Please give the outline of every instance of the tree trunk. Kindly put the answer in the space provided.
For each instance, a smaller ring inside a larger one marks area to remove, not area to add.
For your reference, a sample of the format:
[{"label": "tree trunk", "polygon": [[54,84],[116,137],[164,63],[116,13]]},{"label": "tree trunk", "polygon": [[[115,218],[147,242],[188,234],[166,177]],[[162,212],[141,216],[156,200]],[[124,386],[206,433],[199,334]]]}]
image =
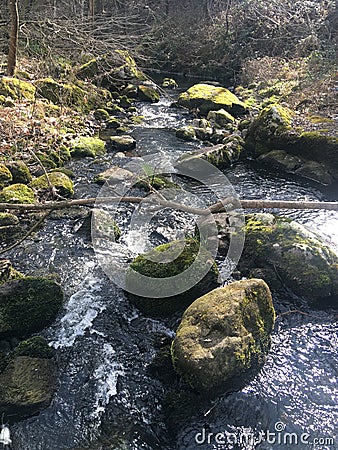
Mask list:
[{"label": "tree trunk", "polygon": [[10,34],[9,49],[7,69],[7,76],[13,76],[15,71],[17,59],[18,34],[19,26],[19,20],[18,5],[17,0],[8,0],[9,8],[11,19],[11,29]]}]

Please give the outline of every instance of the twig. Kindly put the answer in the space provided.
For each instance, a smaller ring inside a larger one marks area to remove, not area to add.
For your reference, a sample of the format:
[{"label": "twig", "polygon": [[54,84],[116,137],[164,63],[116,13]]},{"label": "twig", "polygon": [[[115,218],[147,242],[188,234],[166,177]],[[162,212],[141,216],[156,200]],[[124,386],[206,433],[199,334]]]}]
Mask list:
[{"label": "twig", "polygon": [[50,210],[40,218],[28,232],[21,238],[16,242],[10,246],[0,251],[0,255],[6,253],[11,250],[12,250],[22,243],[25,240],[40,226],[47,217],[51,214],[53,210]]}]

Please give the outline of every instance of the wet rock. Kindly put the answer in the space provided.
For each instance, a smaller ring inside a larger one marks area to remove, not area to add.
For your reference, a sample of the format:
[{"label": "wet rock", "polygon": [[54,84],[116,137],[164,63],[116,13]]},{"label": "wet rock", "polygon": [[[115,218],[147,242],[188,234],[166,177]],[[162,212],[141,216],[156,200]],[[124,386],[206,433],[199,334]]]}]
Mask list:
[{"label": "wet rock", "polygon": [[101,108],[95,110],[93,114],[95,119],[99,121],[104,121],[109,120],[109,114],[105,109]]},{"label": "wet rock", "polygon": [[195,129],[193,126],[189,125],[185,126],[184,126],[176,130],[176,136],[180,139],[187,141],[192,141],[196,140],[196,134]]},{"label": "wet rock", "polygon": [[154,103],[158,102],[160,100],[160,96],[156,89],[153,87],[145,85],[139,85],[138,88],[137,93],[137,97],[140,99],[138,100]]},{"label": "wet rock", "polygon": [[13,336],[20,337],[25,337],[35,332],[39,332],[46,326],[51,324],[57,315],[63,303],[63,292],[60,286],[54,281],[46,278],[38,277],[27,277],[5,282],[0,288],[0,337],[5,338]]},{"label": "wet rock", "polygon": [[296,156],[291,155],[286,152],[282,150],[273,150],[269,152],[258,157],[258,161],[259,161],[272,167],[279,168],[289,172],[293,172],[301,166],[304,161],[300,158]]},{"label": "wet rock", "polygon": [[338,295],[338,257],[321,238],[301,225],[289,219],[274,216],[270,214],[257,214],[249,214],[246,218],[245,233],[245,247],[238,266],[244,276],[253,276],[257,274],[256,270],[268,271],[269,275],[266,281],[272,280],[281,282],[300,296],[306,298],[310,305],[322,305],[331,304],[337,307]]},{"label": "wet rock", "polygon": [[0,193],[0,201],[5,203],[26,204],[33,204],[35,201],[34,191],[29,187],[24,184],[18,183],[4,188]]},{"label": "wet rock", "polygon": [[193,388],[200,392],[211,395],[239,388],[255,375],[264,362],[270,347],[270,337],[274,326],[275,316],[271,295],[268,287],[264,281],[256,279],[235,282],[213,291],[194,301],[185,312],[176,334],[172,347],[172,354],[174,367]]},{"label": "wet rock", "polygon": [[0,188],[2,188],[9,185],[13,180],[12,174],[11,173],[7,166],[3,164],[0,164]]},{"label": "wet rock", "polygon": [[22,278],[23,276],[22,274],[15,269],[13,267],[10,261],[8,260],[0,260],[0,285],[1,285],[6,282],[11,280],[14,279]]},{"label": "wet rock", "polygon": [[207,115],[209,111],[223,109],[232,115],[237,116],[245,113],[247,108],[243,102],[239,100],[237,96],[232,93],[224,87],[213,86],[208,84],[196,84],[180,95],[178,99],[178,104],[191,109],[198,109],[202,115]]},{"label": "wet rock", "polygon": [[55,387],[56,380],[54,364],[52,360],[43,358],[34,358],[27,356],[15,356],[9,363],[0,375],[0,413],[5,413],[6,416],[16,417],[16,419],[26,417],[37,413],[49,405],[51,401]]},{"label": "wet rock", "polygon": [[43,175],[34,180],[30,185],[33,188],[43,193],[47,192],[50,188],[50,185],[57,190],[58,194],[64,197],[68,198],[74,196],[74,185],[72,181],[68,176],[61,172],[50,172],[47,175]]},{"label": "wet rock", "polygon": [[110,150],[123,151],[128,151],[133,149],[136,147],[136,143],[135,139],[131,136],[127,135],[123,135],[119,136],[111,136],[108,145]]},{"label": "wet rock", "polygon": [[335,181],[335,177],[325,164],[318,162],[309,160],[304,162],[295,172],[296,174],[304,177],[318,182],[325,185],[330,185]]},{"label": "wet rock", "polygon": [[174,79],[170,78],[164,78],[162,83],[162,87],[165,88],[170,89],[174,89],[178,88],[178,84]]},{"label": "wet rock", "polygon": [[229,124],[230,122],[230,124],[234,123],[235,119],[230,113],[223,109],[221,109],[217,111],[210,111],[207,116],[207,119],[214,124],[221,128]]},{"label": "wet rock", "polygon": [[19,343],[19,345],[15,348],[14,352],[15,356],[28,356],[32,358],[38,358],[49,359],[53,357],[55,352],[54,349],[49,346],[47,341],[43,337],[39,336],[35,336]]},{"label": "wet rock", "polygon": [[105,143],[104,141],[98,138],[94,137],[81,137],[72,145],[71,152],[72,156],[79,157],[94,157],[102,155],[106,152]]},{"label": "wet rock", "polygon": [[114,166],[110,168],[99,174],[95,176],[94,181],[99,184],[103,184],[107,182],[109,182],[109,184],[117,184],[125,182],[132,179],[134,175],[133,173],[128,170],[121,168],[117,166]]},{"label": "wet rock", "polygon": [[[186,286],[190,285],[194,286],[178,295],[165,298],[148,298],[128,293],[129,298],[136,306],[147,314],[164,316],[173,314],[174,312],[182,310],[190,304],[201,295],[211,290],[218,285],[218,270],[216,264],[213,262],[211,254],[206,250],[202,248],[197,240],[188,237],[186,240],[180,240],[174,241],[161,245],[146,253],[135,258],[131,265],[131,269],[136,272],[136,277],[131,271],[127,275],[127,291],[129,287],[135,288],[138,284],[138,280],[137,273],[148,277],[147,292],[151,292],[153,286],[152,279],[155,279],[154,288],[154,292],[160,292],[161,278],[171,278],[186,272],[182,277],[180,277],[180,282]],[[200,282],[197,275],[209,267],[209,270]],[[196,265],[193,273],[187,271],[194,262]],[[173,281],[173,288],[176,289],[178,281]],[[199,260],[196,259],[200,249]],[[167,280],[163,281],[167,284]]]}]

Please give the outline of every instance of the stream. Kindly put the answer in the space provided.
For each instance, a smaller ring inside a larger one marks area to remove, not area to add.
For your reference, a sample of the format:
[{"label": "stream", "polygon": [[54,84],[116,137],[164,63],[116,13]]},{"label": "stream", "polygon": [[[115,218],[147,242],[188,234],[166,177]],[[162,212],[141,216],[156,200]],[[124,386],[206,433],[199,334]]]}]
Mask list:
[{"label": "stream", "polygon": [[[58,320],[42,334],[55,349],[59,374],[57,390],[50,406],[38,415],[11,426],[14,450],[55,450],[106,449],[105,442],[108,438],[117,450],[149,450],[296,449],[330,450],[338,447],[337,425],[338,421],[338,325],[336,312],[310,310],[290,293],[280,294],[274,298],[277,314],[286,313],[278,317],[272,339],[272,347],[265,366],[249,385],[240,391],[222,396],[191,415],[187,414],[175,433],[167,429],[161,417],[161,405],[169,387],[150,373],[148,367],[163,342],[172,340],[179,316],[164,321],[146,317],[130,304],[122,290],[110,281],[99,266],[92,247],[90,237],[80,226],[83,220],[80,214],[71,218],[53,218],[34,236],[8,255],[15,266],[25,274],[57,272],[67,295],[64,309]],[[299,178],[270,172],[260,167],[253,161],[245,161],[224,172],[241,198],[257,198],[295,200],[338,200],[338,188],[325,188]],[[169,106],[170,100],[163,99],[157,104],[139,104],[139,114],[145,116],[145,120],[131,131],[137,142],[137,156],[163,159],[168,163],[202,144],[179,141],[172,130],[185,124],[189,116]],[[125,165],[132,158],[119,158],[110,153],[96,165],[89,159],[72,161],[68,167],[76,172],[75,191],[77,197],[98,195],[100,187],[91,182],[95,174],[116,164]],[[329,240],[333,247],[338,247],[338,213],[327,211],[284,211],[280,213],[298,221]],[[154,244],[168,241],[193,228],[188,215],[172,211],[155,221],[152,235]],[[140,243],[128,233],[129,209],[121,212],[122,241],[137,255]],[[304,442],[295,443],[259,439],[260,433],[269,430],[281,438],[284,431],[303,437]],[[192,184],[191,189],[198,199],[208,195],[207,188]],[[214,436],[226,432],[234,438],[226,444]],[[303,313],[288,313],[300,309]],[[252,436],[239,442],[242,436]]]}]

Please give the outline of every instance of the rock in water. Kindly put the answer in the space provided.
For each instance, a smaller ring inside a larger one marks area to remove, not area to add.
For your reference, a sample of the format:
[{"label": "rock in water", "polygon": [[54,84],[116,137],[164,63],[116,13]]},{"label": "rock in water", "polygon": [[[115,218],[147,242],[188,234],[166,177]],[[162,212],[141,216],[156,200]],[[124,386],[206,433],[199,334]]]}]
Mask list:
[{"label": "rock in water", "polygon": [[251,377],[256,374],[258,369],[264,362],[270,347],[270,336],[273,329],[275,318],[275,313],[269,288],[263,280],[256,279],[235,282],[225,287],[216,289],[200,298],[190,305],[184,314],[172,346],[172,355],[175,368],[191,386],[200,392],[211,395],[239,388]]}]

